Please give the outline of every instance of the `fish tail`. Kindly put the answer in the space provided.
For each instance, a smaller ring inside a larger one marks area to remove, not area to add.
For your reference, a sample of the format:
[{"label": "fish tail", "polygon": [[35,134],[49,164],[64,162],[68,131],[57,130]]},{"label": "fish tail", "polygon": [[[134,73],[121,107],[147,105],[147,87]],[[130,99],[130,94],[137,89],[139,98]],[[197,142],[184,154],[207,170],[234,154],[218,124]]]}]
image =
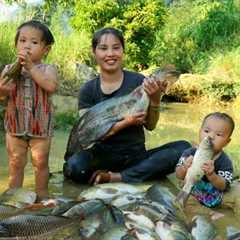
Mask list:
[{"label": "fish tail", "polygon": [[187,201],[190,195],[190,193],[183,190],[181,190],[176,197],[175,202],[178,202],[181,206],[185,207]]}]

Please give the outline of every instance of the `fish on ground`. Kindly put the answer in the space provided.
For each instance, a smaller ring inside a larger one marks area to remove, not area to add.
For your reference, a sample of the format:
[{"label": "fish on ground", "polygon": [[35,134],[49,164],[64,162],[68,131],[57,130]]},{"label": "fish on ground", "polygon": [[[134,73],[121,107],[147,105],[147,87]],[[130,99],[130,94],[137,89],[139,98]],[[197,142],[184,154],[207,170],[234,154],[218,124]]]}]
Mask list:
[{"label": "fish on ground", "polygon": [[142,192],[141,190],[133,185],[125,183],[106,183],[104,184],[100,184],[96,186],[90,187],[90,188],[83,191],[82,191],[78,197],[79,200],[100,199],[107,203],[109,203],[115,198],[124,194],[128,193],[132,194],[136,194]]},{"label": "fish on ground", "polygon": [[204,174],[202,167],[205,162],[213,159],[213,154],[214,156],[212,142],[210,137],[205,137],[201,142],[194,155],[192,163],[190,167],[189,167],[184,180],[184,185],[182,189],[178,194],[176,198],[176,202],[180,202],[181,206],[185,206],[191,192],[192,188],[195,183],[201,179]]},{"label": "fish on ground", "polygon": [[217,231],[215,226],[214,225],[214,224],[207,220],[204,216],[198,215],[196,216],[194,216],[194,217],[191,224],[192,225],[191,229],[191,233],[194,240],[212,240],[216,239],[217,235]]},{"label": "fish on ground", "polygon": [[52,236],[61,229],[62,232],[65,229],[69,229],[73,225],[80,222],[75,222],[71,219],[63,217],[52,216],[30,215],[25,214],[23,215],[19,215],[7,218],[0,221],[0,240],[2,239],[6,240],[7,239],[11,240],[12,239],[49,239],[48,236]]},{"label": "fish on ground", "polygon": [[231,226],[227,226],[226,230],[227,232],[226,234],[227,240],[239,240],[240,238],[240,229],[238,229],[235,227]]},{"label": "fish on ground", "polygon": [[0,203],[1,203],[17,207],[18,208],[22,208],[35,202],[37,197],[36,193],[30,190],[23,188],[13,188],[7,190],[0,195]]},{"label": "fish on ground", "polygon": [[[110,130],[113,126],[115,124],[123,119],[127,116],[130,116],[139,112],[146,112],[150,101],[148,96],[141,85],[129,94],[123,96],[110,99],[103,101],[88,109],[82,110],[80,112],[80,117],[77,123],[73,127],[68,140],[67,149],[64,158],[67,159],[76,152],[80,150],[87,149],[91,147],[98,141],[102,139]],[[173,84],[177,80],[179,76],[179,72],[175,70],[171,69],[167,69],[165,70],[159,70],[154,73],[151,77],[157,81],[166,81],[166,83]]]}]

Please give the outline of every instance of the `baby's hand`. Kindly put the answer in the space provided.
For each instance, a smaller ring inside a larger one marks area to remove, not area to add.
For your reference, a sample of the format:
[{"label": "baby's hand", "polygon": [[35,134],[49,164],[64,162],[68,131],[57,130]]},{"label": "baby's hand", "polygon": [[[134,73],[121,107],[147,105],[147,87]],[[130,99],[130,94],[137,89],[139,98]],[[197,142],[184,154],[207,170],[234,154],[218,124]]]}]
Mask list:
[{"label": "baby's hand", "polygon": [[191,156],[187,157],[187,158],[183,163],[183,167],[184,165],[185,169],[187,169],[192,165],[193,157],[194,156],[189,155]]},{"label": "baby's hand", "polygon": [[208,176],[209,176],[213,174],[215,169],[214,164],[215,163],[211,160],[209,160],[203,164],[202,169],[207,177]]}]

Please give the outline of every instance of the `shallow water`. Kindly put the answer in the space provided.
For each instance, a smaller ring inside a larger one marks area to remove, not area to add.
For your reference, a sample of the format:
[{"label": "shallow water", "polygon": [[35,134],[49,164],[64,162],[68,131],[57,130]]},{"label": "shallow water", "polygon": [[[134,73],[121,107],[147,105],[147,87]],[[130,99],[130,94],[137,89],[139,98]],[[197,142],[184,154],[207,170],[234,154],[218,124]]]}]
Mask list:
[{"label": "shallow water", "polygon": [[[236,128],[232,137],[232,140],[225,150],[232,158],[235,170],[235,175],[238,175],[240,167],[240,148],[237,140],[240,138],[240,116],[229,107],[221,108],[223,107],[205,107],[202,105],[194,105],[186,104],[172,103],[170,104],[164,104],[161,109],[160,118],[157,128],[151,132],[146,132],[146,144],[147,148],[152,148],[171,141],[183,139],[198,142],[198,130],[204,116],[209,113],[215,111],[223,111],[229,113],[234,119],[236,123]],[[50,165],[50,172],[57,172],[62,170],[63,160],[66,144],[68,136],[68,132],[60,131],[56,131],[53,139],[49,165]],[[50,189],[50,193],[54,195],[63,195],[71,197],[76,197],[86,186],[82,185],[82,186],[77,185],[67,182],[63,182],[62,174],[54,174],[50,181],[49,187]],[[224,235],[227,225],[232,225],[238,227],[240,230],[240,224],[230,210],[218,210],[219,211],[224,213],[226,216],[215,221],[221,234]],[[0,160],[1,164],[0,171],[0,192],[4,191],[7,187],[7,160],[5,147],[3,143],[0,146]],[[25,175],[24,186],[34,190],[34,180],[30,160],[25,171]],[[206,210],[209,214],[209,209]]]}]

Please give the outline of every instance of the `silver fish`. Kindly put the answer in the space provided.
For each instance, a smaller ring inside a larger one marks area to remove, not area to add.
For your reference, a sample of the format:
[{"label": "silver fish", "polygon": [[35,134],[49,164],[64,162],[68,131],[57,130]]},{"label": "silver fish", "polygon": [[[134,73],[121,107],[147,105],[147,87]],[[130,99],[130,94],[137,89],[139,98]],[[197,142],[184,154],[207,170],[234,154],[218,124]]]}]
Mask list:
[{"label": "silver fish", "polygon": [[227,226],[227,240],[239,240],[240,238],[240,229],[238,229],[232,226]]},{"label": "silver fish", "polygon": [[96,186],[91,187],[81,192],[78,198],[81,199],[87,200],[94,199],[100,199],[107,203],[109,203],[115,198],[121,195],[128,193],[132,194],[136,194],[141,192],[141,190],[133,185],[124,183],[106,183],[104,184],[100,184]]},{"label": "silver fish", "polygon": [[13,206],[4,204],[0,204],[0,220],[5,218],[9,218],[8,217],[17,215],[23,212],[24,210]]},{"label": "silver fish", "polygon": [[164,240],[190,240],[191,238],[191,236],[186,227],[182,222],[176,221],[168,221],[160,220],[156,222],[156,225],[155,230],[159,237]]},{"label": "silver fish", "polygon": [[[114,98],[101,102],[90,108],[85,110],[81,110],[79,121],[74,125],[69,137],[67,148],[64,158],[67,159],[76,152],[83,149],[87,149],[93,146],[98,140],[102,139],[117,122],[122,120],[125,116],[132,115],[139,112],[146,112],[149,105],[149,98],[142,86],[139,86],[129,94],[120,97]],[[174,83],[178,78],[179,72],[172,70],[167,70],[163,71],[159,70],[154,73],[152,77],[154,79],[157,81],[165,81],[170,84]]]},{"label": "silver fish", "polygon": [[192,223],[191,233],[193,237],[194,240],[214,240],[217,236],[217,231],[215,226],[203,216],[198,215],[193,218]]},{"label": "silver fish", "polygon": [[213,145],[210,137],[205,137],[201,142],[193,158],[192,164],[189,168],[186,175],[184,180],[184,184],[183,188],[179,193],[176,198],[176,202],[179,202],[182,206],[186,206],[185,205],[191,192],[192,188],[195,183],[201,179],[204,174],[203,170],[201,168],[205,162],[212,159],[214,154],[213,149]]},{"label": "silver fish", "polygon": [[32,215],[20,215],[12,217],[0,221],[0,239],[5,239],[3,240],[10,239],[50,239],[46,237],[53,235],[61,229],[62,232],[64,229],[68,228],[73,225],[74,225],[74,221],[70,219],[63,217],[50,216]]},{"label": "silver fish", "polygon": [[33,204],[36,200],[37,196],[36,193],[30,190],[23,188],[12,188],[14,189],[9,189],[4,192],[0,195],[0,202],[9,205],[14,206],[18,208],[22,208],[26,206],[26,205]]}]

